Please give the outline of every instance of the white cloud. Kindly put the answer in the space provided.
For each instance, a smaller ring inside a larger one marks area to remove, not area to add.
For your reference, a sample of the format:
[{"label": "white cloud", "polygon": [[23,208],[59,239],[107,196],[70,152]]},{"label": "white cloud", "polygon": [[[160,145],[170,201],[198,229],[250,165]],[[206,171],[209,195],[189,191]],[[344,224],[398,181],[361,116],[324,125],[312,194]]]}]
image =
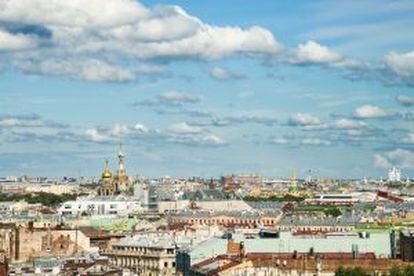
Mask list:
[{"label": "white cloud", "polygon": [[306,139],[302,139],[300,143],[303,145],[323,145],[328,146],[326,145],[331,145],[331,142],[327,140],[319,138],[304,138]]},{"label": "white cloud", "polygon": [[0,0],[0,21],[12,24],[16,23],[40,26],[50,31],[52,35],[48,41],[48,47],[39,48],[39,52],[45,57],[61,58],[65,56],[74,56],[110,53],[130,58],[149,59],[154,58],[217,59],[236,54],[268,54],[273,55],[280,52],[281,46],[269,30],[256,26],[245,28],[227,26],[223,27],[206,24],[197,18],[189,15],[181,8],[177,6],[158,5],[152,9],[146,7],[134,0],[92,0],[86,2],[82,0],[65,1],[19,0],[12,1]]},{"label": "white cloud", "polygon": [[129,129],[126,125],[119,123],[118,123],[111,129],[111,133],[113,136],[120,137],[127,135],[129,133]]},{"label": "white cloud", "polygon": [[342,118],[335,121],[335,126],[342,129],[352,129],[359,128],[367,126],[368,125],[364,122],[347,119],[346,118]]},{"label": "white cloud", "polygon": [[379,154],[375,154],[377,155],[374,155],[374,165],[377,167],[388,169],[388,168],[392,167],[392,165],[389,160],[385,157]]},{"label": "white cloud", "polygon": [[364,119],[373,118],[384,117],[389,115],[386,111],[379,107],[371,105],[364,105],[359,107],[354,111],[353,115],[355,118]]},{"label": "white cloud", "polygon": [[282,137],[283,138],[277,138],[273,139],[273,141],[272,142],[276,144],[283,145],[288,144],[289,142],[287,139]]},{"label": "white cloud", "polygon": [[408,143],[414,143],[414,133],[409,133],[404,139],[403,137],[403,142]]},{"label": "white cloud", "polygon": [[96,82],[122,82],[134,80],[135,76],[132,71],[106,62],[101,60],[93,59],[76,59],[72,60],[68,59],[47,59],[42,61],[32,60],[20,60],[15,64],[19,69],[26,73],[42,75],[68,76],[71,78],[85,81]]},{"label": "white cloud", "polygon": [[321,125],[321,123],[320,119],[316,117],[306,113],[298,113],[289,118],[288,122],[290,125],[309,126],[314,126]]},{"label": "white cloud", "polygon": [[[177,6],[159,6],[161,5],[155,7],[152,13],[148,14],[148,16],[130,25],[124,25],[109,31],[112,36],[116,39],[141,41],[148,42],[155,42],[172,41],[186,38],[195,35],[202,24],[197,18],[189,16],[183,9]],[[170,27],[174,25],[174,29]]]},{"label": "white cloud", "polygon": [[299,44],[297,52],[297,58],[299,62],[310,63],[331,63],[341,61],[343,58],[343,56],[337,52],[333,51],[329,49],[325,46],[319,44],[313,41],[309,41],[305,44]]},{"label": "white cloud", "polygon": [[100,28],[105,28],[129,24],[146,17],[149,12],[146,8],[137,1],[131,0],[87,0],[89,1],[77,0],[66,1],[54,0],[47,1],[39,0],[16,0],[12,1],[2,0],[0,3],[0,20],[8,22],[18,22],[30,24],[53,26],[64,28],[72,27],[73,28],[89,28],[93,29]]},{"label": "white cloud", "polygon": [[314,41],[309,41],[305,44],[299,44],[298,48],[296,51],[295,55],[291,61],[294,63],[303,64],[318,64],[330,66],[334,67],[353,68],[361,67],[362,63],[356,60],[347,58],[338,52],[332,50],[327,47],[320,44]]},{"label": "white cloud", "polygon": [[221,146],[226,144],[226,142],[220,137],[216,135],[212,134],[195,134],[191,135],[183,135],[171,136],[168,141],[181,144],[183,144],[198,146]]},{"label": "white cloud", "polygon": [[170,132],[178,134],[195,134],[200,133],[202,132],[202,128],[195,126],[190,125],[185,122],[181,122],[181,123],[172,124],[168,129]]},{"label": "white cloud", "polygon": [[397,97],[396,95],[396,100],[401,104],[405,106],[410,106],[414,105],[414,97],[403,95],[398,95]]},{"label": "white cloud", "polygon": [[401,149],[397,149],[388,153],[385,155],[389,158],[388,159],[402,167],[409,168],[414,168],[414,152],[407,150]]},{"label": "white cloud", "polygon": [[210,70],[210,76],[215,79],[219,81],[224,81],[228,80],[244,78],[244,76],[235,72],[222,68],[218,67],[215,67]]},{"label": "white cloud", "polygon": [[183,92],[177,91],[168,91],[168,92],[161,94],[157,96],[158,100],[162,101],[163,102],[176,104],[185,103],[195,103],[200,101],[201,100],[201,96],[196,94],[191,94]]},{"label": "white cloud", "polygon": [[139,123],[138,123],[134,126],[134,130],[138,132],[138,133],[142,133],[143,134],[150,132],[149,131],[148,127],[143,124]]},{"label": "white cloud", "polygon": [[216,135],[212,134],[206,134],[201,137],[201,142],[206,144],[215,145],[221,145],[225,144],[225,141],[220,137]]},{"label": "white cloud", "polygon": [[87,129],[86,132],[86,140],[93,142],[104,142],[112,140],[110,138],[110,137],[105,134],[99,132],[96,128],[91,128],[93,129]]},{"label": "white cloud", "polygon": [[0,126],[5,127],[36,127],[43,126],[44,124],[41,120],[35,119],[29,119],[14,117],[5,117],[0,119]]},{"label": "white cloud", "polygon": [[0,119],[0,127],[9,128],[37,128],[41,127],[46,128],[63,128],[67,127],[67,125],[58,123],[53,121],[47,120],[42,119],[41,117],[35,114],[31,114],[33,115],[18,116],[14,115],[9,115],[1,116]]},{"label": "white cloud", "polygon": [[3,51],[10,51],[23,50],[27,49],[34,48],[37,46],[37,40],[27,35],[21,34],[12,34],[0,29],[0,52]]},{"label": "white cloud", "polygon": [[387,67],[399,76],[407,78],[411,78],[414,77],[414,51],[410,52],[409,52],[401,54],[395,52],[391,52],[385,56],[384,60]]}]

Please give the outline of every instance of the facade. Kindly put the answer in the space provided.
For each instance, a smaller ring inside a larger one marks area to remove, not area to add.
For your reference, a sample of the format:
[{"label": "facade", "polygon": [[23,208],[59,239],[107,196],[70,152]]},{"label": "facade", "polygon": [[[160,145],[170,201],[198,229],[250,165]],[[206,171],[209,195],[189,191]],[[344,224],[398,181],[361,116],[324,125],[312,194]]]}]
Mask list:
[{"label": "facade", "polygon": [[16,262],[24,262],[33,261],[35,257],[60,256],[71,256],[79,253],[90,252],[94,250],[90,247],[89,238],[85,236],[82,232],[76,229],[70,229],[54,227],[55,228],[35,228],[32,223],[25,225],[19,225],[12,223],[8,224],[0,224],[0,251],[4,252],[6,257],[11,263]]},{"label": "facade", "polygon": [[115,265],[127,267],[142,276],[175,275],[175,263],[176,245],[171,234],[159,232],[153,232],[151,233],[146,233],[138,234],[124,238],[118,242],[113,244],[111,248],[102,252],[102,255],[109,257],[111,263]]},{"label": "facade", "polygon": [[402,260],[411,262],[414,261],[414,232],[410,231],[401,231],[400,235],[400,239],[399,243],[400,247],[400,252]]},{"label": "facade", "polygon": [[[341,265],[352,266],[359,264],[367,268],[371,265],[375,265],[376,269],[383,272],[393,266],[391,255],[391,241],[389,233],[373,233],[368,236],[362,236],[357,233],[351,235],[338,233],[337,235],[319,235],[305,236],[293,235],[288,232],[280,232],[279,238],[248,238],[242,235],[233,235],[233,239],[215,238],[188,248],[181,248],[177,254],[177,273],[183,275],[240,275],[234,271],[243,271],[245,266],[250,267],[246,272],[255,272],[249,263],[249,261],[257,262],[254,267],[262,266],[263,272],[270,267],[286,268],[279,274],[273,275],[299,275],[306,265],[308,273],[316,274],[316,266],[318,258],[322,260],[322,271],[329,272],[331,276],[333,271]],[[214,270],[220,267],[224,270]],[[222,261],[219,256],[224,256]]]},{"label": "facade", "polygon": [[268,227],[276,227],[282,218],[282,212],[275,211],[273,212],[265,212],[257,213],[259,212],[231,211],[210,212],[206,211],[201,211],[197,212],[184,212],[176,214],[171,214],[168,219],[169,224],[183,224],[192,225],[196,224],[205,225],[218,225],[228,227],[239,226],[243,228],[254,228],[263,226]]},{"label": "facade", "polygon": [[60,215],[86,216],[99,215],[126,215],[135,212],[142,211],[141,202],[137,199],[133,197],[129,197],[121,195],[117,195],[115,196],[94,196],[80,197],[76,200],[63,203],[57,210]]},{"label": "facade", "polygon": [[0,215],[4,215],[17,214],[23,211],[25,211],[29,209],[29,204],[25,201],[21,201],[13,202],[7,201],[9,202],[0,202]]}]

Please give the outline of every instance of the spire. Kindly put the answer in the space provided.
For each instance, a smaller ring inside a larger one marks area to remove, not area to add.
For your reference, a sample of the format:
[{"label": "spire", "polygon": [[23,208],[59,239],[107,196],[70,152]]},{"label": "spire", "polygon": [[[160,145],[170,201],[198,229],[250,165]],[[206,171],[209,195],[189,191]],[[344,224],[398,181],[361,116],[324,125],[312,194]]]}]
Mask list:
[{"label": "spire", "polygon": [[119,150],[118,155],[119,159],[123,159],[125,156],[124,152],[123,154],[122,146],[122,142],[120,142],[119,146]]},{"label": "spire", "polygon": [[121,178],[126,177],[126,172],[124,164],[125,153],[124,155],[122,148],[122,143],[120,143],[119,151],[118,156],[119,160],[119,164],[118,168],[117,173],[118,178]]}]

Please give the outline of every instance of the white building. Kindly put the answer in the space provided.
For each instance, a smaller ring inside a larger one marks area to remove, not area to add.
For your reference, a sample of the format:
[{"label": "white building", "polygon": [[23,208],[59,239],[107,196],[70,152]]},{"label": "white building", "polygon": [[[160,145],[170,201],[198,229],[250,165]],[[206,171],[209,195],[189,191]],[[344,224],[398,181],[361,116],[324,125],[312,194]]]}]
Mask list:
[{"label": "white building", "polygon": [[398,168],[394,166],[393,167],[389,169],[388,174],[388,181],[391,182],[400,182],[401,180],[401,170]]},{"label": "white building", "polygon": [[69,201],[62,204],[58,209],[58,213],[61,215],[126,215],[135,212],[142,211],[142,207],[141,202],[137,198],[133,197],[129,197],[121,195],[115,196],[94,196],[80,197],[74,201]]}]

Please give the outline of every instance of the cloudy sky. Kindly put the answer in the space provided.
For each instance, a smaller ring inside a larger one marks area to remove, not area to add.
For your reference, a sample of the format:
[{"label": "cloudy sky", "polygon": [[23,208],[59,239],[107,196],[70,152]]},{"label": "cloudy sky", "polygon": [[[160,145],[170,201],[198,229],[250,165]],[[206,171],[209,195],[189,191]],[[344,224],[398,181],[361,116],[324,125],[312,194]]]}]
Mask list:
[{"label": "cloudy sky", "polygon": [[128,173],[149,176],[218,176],[228,173],[258,173],[268,176],[290,176],[293,167],[302,177],[311,169],[316,176],[343,177],[385,176],[387,168],[393,165],[401,167],[405,175],[414,177],[414,28],[414,1],[261,1],[260,6],[254,1],[231,0],[223,1],[200,1],[70,0],[0,0],[0,175],[98,175],[107,157],[115,167],[117,147],[120,142],[124,143]]}]

